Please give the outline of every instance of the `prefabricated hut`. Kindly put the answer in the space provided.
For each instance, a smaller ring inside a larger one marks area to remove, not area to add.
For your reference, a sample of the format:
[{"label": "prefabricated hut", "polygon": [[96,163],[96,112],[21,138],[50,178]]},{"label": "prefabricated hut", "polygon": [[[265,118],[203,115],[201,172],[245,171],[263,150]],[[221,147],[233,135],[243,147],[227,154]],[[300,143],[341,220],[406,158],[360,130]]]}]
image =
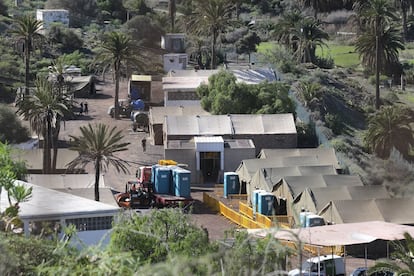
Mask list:
[{"label": "prefabricated hut", "polygon": [[203,115],[209,115],[210,113],[202,109],[200,105],[188,105],[186,106],[170,106],[150,107],[149,112],[149,130],[150,140],[156,145],[163,145],[164,141],[163,126],[166,115],[175,116],[179,116],[188,115],[192,116]]},{"label": "prefabricated hut", "polygon": [[[113,222],[120,211],[119,207],[57,191],[22,181],[16,181],[15,185],[22,185],[27,188],[32,188],[32,196],[30,200],[20,203],[19,216],[24,224],[24,232],[26,235],[35,234],[41,229],[36,228],[44,223],[49,223],[54,226],[59,225],[59,229],[70,224],[75,225],[78,237],[82,242],[88,245],[98,245],[103,238],[103,244],[108,243],[108,232],[112,227]],[[4,191],[0,196],[1,207],[0,211],[4,211],[9,205],[7,195]]]},{"label": "prefabricated hut", "polygon": [[[201,182],[201,179],[212,178],[212,181],[216,181],[218,176],[223,175],[224,171],[234,171],[243,159],[247,159],[254,158],[260,149],[264,147],[293,148],[297,146],[297,135],[293,115],[291,114],[231,114],[227,115],[175,116],[166,116],[164,124],[164,155],[165,159],[173,159],[180,163],[187,163],[194,173],[192,176],[192,182]],[[227,146],[233,146],[237,148],[227,148]]]}]

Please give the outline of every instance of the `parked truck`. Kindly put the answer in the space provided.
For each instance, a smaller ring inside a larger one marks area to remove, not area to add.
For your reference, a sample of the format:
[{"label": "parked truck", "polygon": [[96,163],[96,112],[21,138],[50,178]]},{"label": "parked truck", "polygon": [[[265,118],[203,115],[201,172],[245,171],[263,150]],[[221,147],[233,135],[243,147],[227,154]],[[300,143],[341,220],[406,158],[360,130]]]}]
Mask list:
[{"label": "parked truck", "polygon": [[179,206],[186,208],[191,205],[195,201],[189,196],[178,196],[168,192],[164,193],[161,193],[155,189],[159,185],[157,178],[152,177],[153,166],[140,166],[136,173],[136,179],[134,180],[127,181],[125,188],[125,192],[115,194],[115,199],[120,207],[128,208],[163,207],[175,207]]},{"label": "parked truck", "polygon": [[344,258],[340,256],[334,255],[322,255],[324,256],[314,257],[306,260],[302,265],[301,270],[299,268],[289,271],[288,276],[297,276],[301,275],[306,276],[345,276],[345,267]]}]

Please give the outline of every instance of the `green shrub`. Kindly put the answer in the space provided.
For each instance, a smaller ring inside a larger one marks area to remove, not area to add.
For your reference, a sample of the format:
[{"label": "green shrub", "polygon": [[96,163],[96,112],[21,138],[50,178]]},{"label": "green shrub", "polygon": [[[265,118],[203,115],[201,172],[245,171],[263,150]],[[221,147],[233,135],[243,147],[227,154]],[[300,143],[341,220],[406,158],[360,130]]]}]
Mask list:
[{"label": "green shrub", "polygon": [[[390,78],[388,76],[384,75],[380,75],[380,85],[383,84],[387,83],[387,82]],[[375,74],[374,76],[370,76],[369,79],[370,80],[368,80],[371,85],[375,85],[376,79]]]},{"label": "green shrub", "polygon": [[334,68],[335,64],[333,58],[329,57],[315,57],[314,64],[321,68],[326,69],[330,69]]},{"label": "green shrub", "polygon": [[343,127],[343,123],[340,117],[336,114],[327,113],[324,118],[325,118],[325,122],[327,127],[331,129],[334,134],[339,135],[341,132]]}]

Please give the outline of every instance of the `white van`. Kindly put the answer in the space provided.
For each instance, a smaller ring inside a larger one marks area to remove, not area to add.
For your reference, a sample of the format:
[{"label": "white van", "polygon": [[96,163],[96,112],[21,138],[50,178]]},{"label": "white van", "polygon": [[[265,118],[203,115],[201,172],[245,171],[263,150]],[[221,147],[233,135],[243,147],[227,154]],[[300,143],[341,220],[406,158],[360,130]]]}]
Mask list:
[{"label": "white van", "polygon": [[302,265],[302,274],[299,268],[289,271],[288,276],[297,276],[301,275],[308,276],[345,276],[345,266],[343,257],[335,255],[323,255],[325,256],[314,257],[306,260]]}]

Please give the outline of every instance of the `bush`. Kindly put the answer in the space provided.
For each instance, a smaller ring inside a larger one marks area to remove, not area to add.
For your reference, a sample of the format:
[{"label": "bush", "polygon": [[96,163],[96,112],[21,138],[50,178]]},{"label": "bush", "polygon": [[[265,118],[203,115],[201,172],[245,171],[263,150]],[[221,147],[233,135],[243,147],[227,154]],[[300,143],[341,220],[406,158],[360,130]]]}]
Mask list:
[{"label": "bush", "polygon": [[[380,85],[386,83],[389,79],[389,77],[385,75],[380,75]],[[368,82],[372,85],[375,85],[376,79],[375,75],[371,76],[370,76],[368,81],[370,81]]]},{"label": "bush", "polygon": [[343,127],[343,123],[339,115],[335,114],[327,113],[324,118],[325,118],[325,122],[327,127],[331,129],[334,134],[339,135],[341,132]]},{"label": "bush", "polygon": [[315,129],[315,125],[313,122],[307,123],[300,122],[296,124],[298,139],[298,147],[301,148],[307,148],[314,147],[318,146],[318,140]]},{"label": "bush", "polygon": [[27,128],[23,127],[20,120],[18,119],[16,115],[11,108],[4,104],[0,104],[0,142],[16,143],[20,143],[28,140],[29,134]]},{"label": "bush", "polygon": [[315,57],[314,64],[321,68],[326,69],[330,69],[334,68],[335,64],[333,58],[329,57],[326,58],[322,57]]}]

